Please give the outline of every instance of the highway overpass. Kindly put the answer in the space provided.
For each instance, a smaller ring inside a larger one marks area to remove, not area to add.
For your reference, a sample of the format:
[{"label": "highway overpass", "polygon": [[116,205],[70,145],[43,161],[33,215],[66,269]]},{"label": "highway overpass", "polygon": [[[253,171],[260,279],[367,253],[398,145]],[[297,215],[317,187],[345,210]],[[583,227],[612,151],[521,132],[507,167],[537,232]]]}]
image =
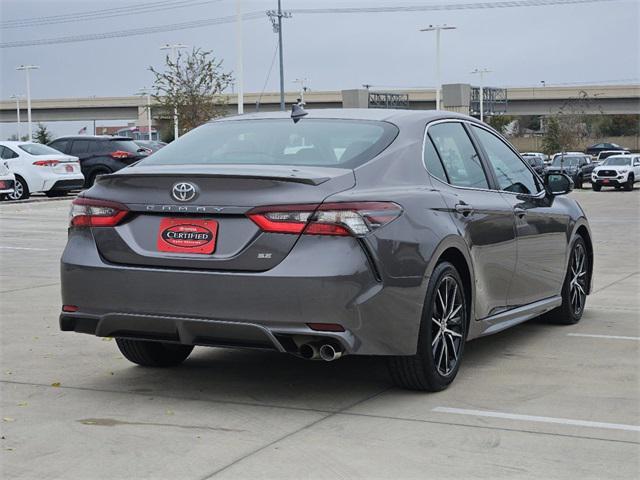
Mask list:
[{"label": "highway overpass", "polygon": [[[585,94],[590,99],[585,112],[589,114],[640,114],[640,85],[556,86],[507,88],[506,115],[547,115],[555,113],[567,103]],[[146,98],[135,96],[129,97],[102,97],[80,98],[32,99],[32,114],[34,122],[110,120],[136,120],[141,125],[146,125]],[[306,108],[340,108],[348,104],[353,106],[353,98],[366,98],[368,92],[363,90],[309,92],[305,94]],[[393,90],[394,93],[408,94],[408,109],[435,109],[435,90],[425,89],[423,90]],[[0,122],[16,122],[16,104],[14,100],[0,100]],[[271,92],[261,95],[259,107],[261,111],[276,110],[279,106],[279,94]],[[253,93],[245,94],[245,112],[256,111],[259,94]],[[287,92],[286,101],[288,106],[297,100],[298,92]],[[236,97],[228,95],[229,113],[235,112]],[[26,122],[26,102],[21,100],[21,120]],[[463,112],[466,107],[454,106],[448,107],[445,103],[444,108]],[[366,107],[366,101],[356,102],[357,106]],[[154,118],[162,112],[155,111]]]}]

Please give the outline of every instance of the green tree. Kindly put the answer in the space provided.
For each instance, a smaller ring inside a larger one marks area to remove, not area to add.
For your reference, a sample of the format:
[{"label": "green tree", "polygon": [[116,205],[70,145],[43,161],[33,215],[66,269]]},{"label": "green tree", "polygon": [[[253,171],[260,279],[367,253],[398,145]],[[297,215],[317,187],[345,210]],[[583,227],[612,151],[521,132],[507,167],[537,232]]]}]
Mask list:
[{"label": "green tree", "polygon": [[167,55],[164,72],[148,67],[155,77],[153,86],[154,90],[153,96],[156,102],[164,108],[165,118],[172,119],[174,108],[178,114],[180,134],[186,132],[216,117],[223,116],[226,112],[226,98],[222,95],[231,83],[233,79],[232,74],[223,70],[223,62],[215,58],[210,51],[195,48],[188,54],[184,55],[178,51],[177,59],[173,60]]},{"label": "green tree", "polygon": [[33,140],[38,143],[47,144],[53,140],[53,134],[47,129],[46,125],[42,124],[43,123],[38,123],[38,127],[34,135]]}]

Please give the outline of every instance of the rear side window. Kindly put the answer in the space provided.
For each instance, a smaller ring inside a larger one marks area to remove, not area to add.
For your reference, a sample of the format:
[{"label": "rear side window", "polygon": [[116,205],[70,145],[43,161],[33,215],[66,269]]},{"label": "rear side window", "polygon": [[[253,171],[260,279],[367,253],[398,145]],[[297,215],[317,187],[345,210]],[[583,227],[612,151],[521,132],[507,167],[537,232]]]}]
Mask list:
[{"label": "rear side window", "polygon": [[89,141],[87,140],[76,140],[72,142],[71,150],[71,154],[80,154],[87,153],[89,145]]},{"label": "rear side window", "polygon": [[106,140],[101,140],[99,141],[95,141],[91,142],[90,147],[90,152],[94,153],[99,152],[105,152],[109,151],[108,141]]},{"label": "rear side window", "polygon": [[445,182],[449,182],[447,177],[443,166],[430,138],[427,136],[424,143],[423,159],[426,167],[430,174]]},{"label": "rear side window", "polygon": [[111,140],[106,142],[105,148],[100,150],[101,151],[113,152],[116,151],[123,151],[132,153],[136,153],[141,147],[132,140]]},{"label": "rear side window", "polygon": [[498,183],[499,188],[505,191],[528,194],[534,194],[539,191],[538,184],[533,173],[527,168],[522,160],[499,138],[485,129],[474,126],[472,126],[474,132],[477,136],[487,154],[488,159],[494,169]]},{"label": "rear side window", "polygon": [[177,164],[233,164],[319,166],[354,168],[374,158],[394,140],[398,132],[398,128],[387,122],[372,121],[308,118],[295,123],[289,119],[262,119],[213,122],[202,126],[183,136],[155,153],[138,165]]},{"label": "rear side window", "polygon": [[7,147],[1,146],[0,149],[1,149],[1,153],[0,154],[2,159],[10,159],[19,157],[16,153]]},{"label": "rear side window", "polygon": [[448,122],[429,126],[428,134],[436,148],[446,172],[450,184],[462,187],[481,188],[488,189],[489,185],[478,155],[469,137],[462,124],[455,122]]}]

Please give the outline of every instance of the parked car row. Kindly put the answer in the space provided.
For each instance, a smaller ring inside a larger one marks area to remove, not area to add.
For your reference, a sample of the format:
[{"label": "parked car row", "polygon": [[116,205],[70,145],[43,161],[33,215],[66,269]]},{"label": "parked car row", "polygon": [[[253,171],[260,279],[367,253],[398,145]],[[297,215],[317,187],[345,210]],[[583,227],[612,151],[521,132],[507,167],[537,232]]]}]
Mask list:
[{"label": "parked car row", "polygon": [[[164,142],[135,140],[125,137],[97,136],[80,135],[57,138],[47,145],[31,142],[8,141],[0,142],[0,199],[21,200],[29,198],[32,193],[42,192],[51,197],[62,196],[72,190],[78,190],[92,186],[98,175],[112,173],[144,158],[166,145]],[[5,166],[8,171],[4,173]]]}]

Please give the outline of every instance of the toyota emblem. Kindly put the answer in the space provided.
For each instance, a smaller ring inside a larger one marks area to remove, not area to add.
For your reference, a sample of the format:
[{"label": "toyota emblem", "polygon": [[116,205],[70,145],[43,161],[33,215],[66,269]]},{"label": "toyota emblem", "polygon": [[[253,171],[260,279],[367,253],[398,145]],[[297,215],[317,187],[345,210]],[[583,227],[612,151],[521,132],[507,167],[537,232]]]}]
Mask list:
[{"label": "toyota emblem", "polygon": [[172,188],[171,194],[174,199],[181,202],[187,202],[192,200],[196,197],[198,192],[197,188],[194,184],[186,182],[182,182],[180,183],[176,183]]}]

